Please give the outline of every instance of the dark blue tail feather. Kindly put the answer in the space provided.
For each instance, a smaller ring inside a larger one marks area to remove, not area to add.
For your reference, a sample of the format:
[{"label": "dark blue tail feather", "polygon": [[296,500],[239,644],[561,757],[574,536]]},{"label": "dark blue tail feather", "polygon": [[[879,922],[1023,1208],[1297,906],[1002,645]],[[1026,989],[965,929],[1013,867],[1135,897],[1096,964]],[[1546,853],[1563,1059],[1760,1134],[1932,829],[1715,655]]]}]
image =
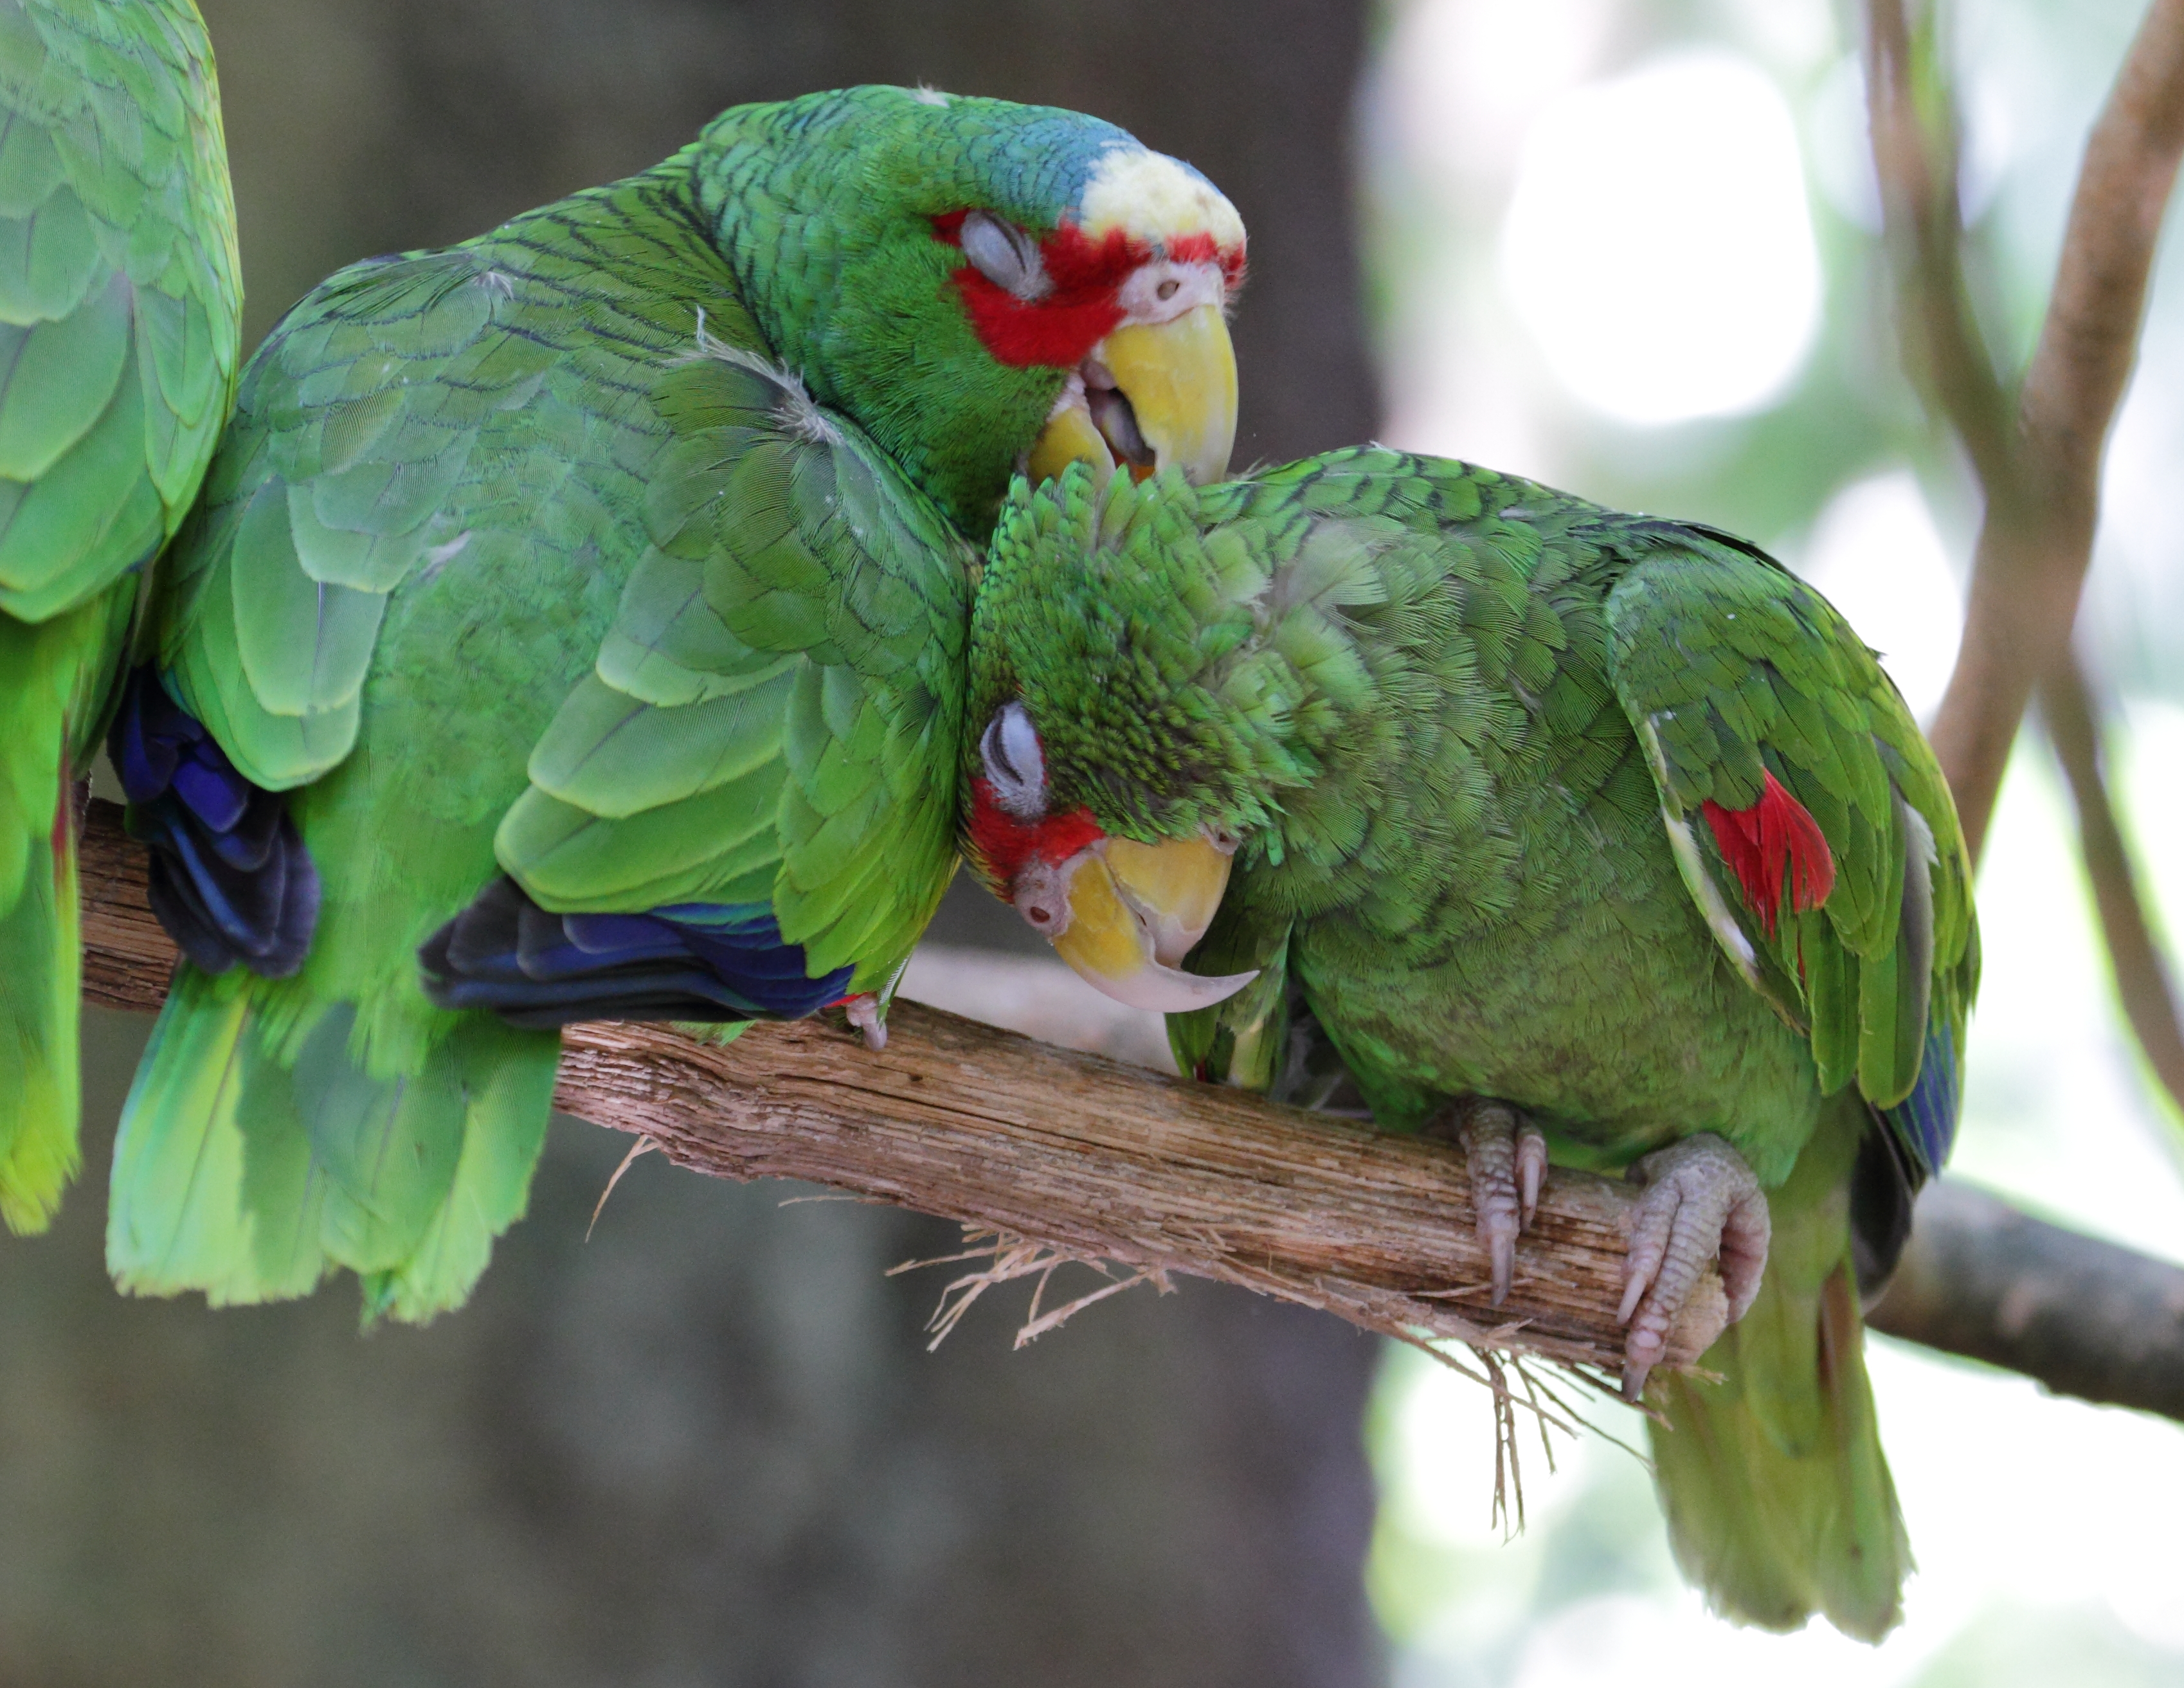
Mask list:
[{"label": "dark blue tail feather", "polygon": [[843,997],[855,969],[845,966],[816,979],[808,977],[803,946],[783,942],[772,912],[762,905],[675,904],[645,913],[554,914],[539,907],[510,878],[497,877],[460,914],[431,936],[418,951],[425,993],[436,1005],[449,1010],[485,1009],[517,1027],[543,1030],[591,1019],[675,1020],[716,1022],[801,1017]]},{"label": "dark blue tail feather", "polygon": [[320,899],[319,877],[281,794],[258,788],[238,772],[203,725],[174,700],[153,668],[145,666],[131,674],[107,744],[129,802],[127,829],[150,850],[149,899],[153,912],[192,964],[215,974],[240,963],[268,978],[288,977],[301,967],[315,928]]},{"label": "dark blue tail feather", "polygon": [[1919,1162],[1928,1178],[1938,1173],[1947,1160],[1957,1128],[1961,1104],[1960,1076],[1954,1039],[1937,1014],[1928,1025],[1918,1078],[1906,1100],[1885,1112],[1891,1126]]},{"label": "dark blue tail feather", "polygon": [[1929,1024],[1918,1078],[1905,1100],[1886,1110],[1871,1109],[1872,1121],[1861,1144],[1852,1187],[1852,1217],[1854,1257],[1859,1290],[1869,1300],[1884,1288],[1910,1235],[1916,1194],[1942,1167],[1953,1142],[1960,1109],[1960,1074],[1954,1037],[1937,1013]]}]

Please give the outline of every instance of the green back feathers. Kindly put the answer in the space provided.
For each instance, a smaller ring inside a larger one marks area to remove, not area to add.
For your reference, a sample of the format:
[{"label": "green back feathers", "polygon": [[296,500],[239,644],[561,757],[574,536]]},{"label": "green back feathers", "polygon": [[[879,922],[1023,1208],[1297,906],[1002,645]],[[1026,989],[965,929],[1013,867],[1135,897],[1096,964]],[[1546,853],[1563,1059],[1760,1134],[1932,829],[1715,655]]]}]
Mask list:
[{"label": "green back feathers", "polygon": [[235,421],[207,480],[203,499],[168,569],[159,654],[184,704],[209,727],[246,777],[271,790],[305,784],[343,760],[356,740],[365,684],[391,598],[409,582],[428,587],[445,569],[488,573],[528,543],[561,555],[589,544],[611,550],[635,543],[643,473],[667,437],[646,395],[666,360],[690,348],[708,299],[717,332],[735,333],[739,322],[717,254],[682,218],[675,179],[654,174],[549,207],[457,248],[354,265],[323,283],[269,336],[244,374]]}]

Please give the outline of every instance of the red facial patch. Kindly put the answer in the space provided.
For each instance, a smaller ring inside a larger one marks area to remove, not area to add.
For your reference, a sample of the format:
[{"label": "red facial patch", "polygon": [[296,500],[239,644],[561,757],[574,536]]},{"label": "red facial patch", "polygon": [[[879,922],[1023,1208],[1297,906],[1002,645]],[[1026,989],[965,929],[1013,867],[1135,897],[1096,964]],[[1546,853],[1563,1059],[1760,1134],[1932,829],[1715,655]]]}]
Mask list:
[{"label": "red facial patch", "polygon": [[1056,866],[1106,835],[1086,807],[1068,813],[1026,823],[999,805],[989,782],[981,776],[972,780],[972,803],[967,828],[972,866],[983,881],[1006,898],[1012,894],[1018,874],[1034,859]]},{"label": "red facial patch", "polygon": [[[967,264],[952,275],[976,333],[994,359],[1011,367],[1074,368],[1123,320],[1117,295],[1120,287],[1139,266],[1161,254],[1116,229],[1095,242],[1074,223],[1065,222],[1039,244],[1051,291],[1035,302],[1019,299]],[[1244,251],[1219,253],[1210,235],[1196,235],[1178,240],[1167,255],[1182,263],[1220,259],[1227,285],[1233,288],[1243,277]],[[960,246],[960,230],[967,212],[958,210],[933,219],[937,238]]]},{"label": "red facial patch", "polygon": [[1222,269],[1225,287],[1232,293],[1244,282],[1245,270],[1245,253],[1242,245],[1222,252],[1211,234],[1202,232],[1178,238],[1168,246],[1167,255],[1176,263],[1217,262]]},{"label": "red facial patch", "polygon": [[1757,803],[1744,810],[1731,811],[1709,799],[1702,805],[1724,858],[1738,878],[1746,902],[1758,916],[1769,937],[1774,935],[1786,867],[1789,872],[1792,908],[1801,912],[1823,905],[1834,888],[1836,868],[1826,839],[1814,816],[1768,772],[1763,772],[1763,789]]}]

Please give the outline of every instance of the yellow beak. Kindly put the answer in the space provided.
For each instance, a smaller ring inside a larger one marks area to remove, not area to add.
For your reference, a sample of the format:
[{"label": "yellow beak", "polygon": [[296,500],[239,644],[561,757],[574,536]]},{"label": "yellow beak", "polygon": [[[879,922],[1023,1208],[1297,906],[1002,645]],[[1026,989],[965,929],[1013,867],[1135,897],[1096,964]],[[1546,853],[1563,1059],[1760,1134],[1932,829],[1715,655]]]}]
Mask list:
[{"label": "yellow beak", "polygon": [[1115,465],[1115,458],[1080,396],[1054,411],[1030,454],[1026,470],[1034,484],[1059,476],[1070,462],[1082,460],[1093,465],[1099,486],[1104,487]]},{"label": "yellow beak", "polygon": [[[1224,477],[1235,437],[1237,380],[1233,346],[1219,306],[1206,303],[1167,322],[1118,327],[1096,347],[1087,365],[1089,382],[1112,378],[1112,388],[1097,384],[1086,398],[1072,394],[1052,415],[1027,465],[1034,481],[1057,475],[1070,460],[1085,460],[1104,473],[1127,459],[1139,478],[1173,465],[1194,484],[1207,484]],[[1115,393],[1128,403],[1117,415],[1109,406]]]},{"label": "yellow beak", "polygon": [[1057,932],[1047,924],[1056,953],[1098,990],[1132,1006],[1163,1013],[1187,1011],[1220,1002],[1251,981],[1256,972],[1210,978],[1180,971],[1179,964],[1210,925],[1225,889],[1232,853],[1201,838],[1145,845],[1118,838],[1105,838],[1056,868],[1039,870],[1056,883],[1018,889],[1017,904],[1044,900],[1042,911],[1060,895],[1067,912]]}]

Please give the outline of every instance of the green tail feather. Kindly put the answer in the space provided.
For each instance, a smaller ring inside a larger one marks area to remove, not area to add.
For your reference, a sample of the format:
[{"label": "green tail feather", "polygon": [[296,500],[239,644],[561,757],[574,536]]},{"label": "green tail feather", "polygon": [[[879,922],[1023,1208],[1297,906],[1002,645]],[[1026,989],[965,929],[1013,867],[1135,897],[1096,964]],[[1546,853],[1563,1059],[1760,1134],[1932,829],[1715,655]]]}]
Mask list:
[{"label": "green tail feather", "polygon": [[80,950],[75,852],[69,807],[73,779],[97,734],[136,588],[133,580],[42,624],[27,624],[0,613],[0,1219],[18,1234],[44,1230],[78,1165]]},{"label": "green tail feather", "polygon": [[1911,1553],[1879,1438],[1849,1252],[1847,1181],[1864,1114],[1854,1102],[1834,1109],[1783,1186],[1769,1195],[1774,1230],[1767,1277],[1754,1307],[1709,1350],[1701,1364],[1722,1376],[1718,1384],[1685,1376],[1662,1377],[1649,1395],[1668,1421],[1650,1429],[1658,1485],[1678,1563],[1724,1616],[1774,1630],[1794,1630],[1818,1611],[1848,1635],[1876,1642],[1900,1620],[1902,1585],[1911,1567]]},{"label": "green tail feather", "polygon": [[186,965],[179,968],[124,1107],[112,1167],[107,1243],[109,1269],[120,1289],[131,1293],[168,1294],[198,1289],[216,1306],[305,1292],[315,1280],[281,1289],[270,1287],[259,1273],[242,1200],[244,1146],[236,1115],[245,1075],[258,1061],[247,997]]},{"label": "green tail feather", "polygon": [[[19,712],[0,708],[0,1217],[14,1233],[44,1230],[78,1167],[79,1062],[78,1053],[79,942],[74,840],[65,821],[57,720],[37,748],[13,741]],[[47,785],[42,794],[24,790],[26,773]]]},{"label": "green tail feather", "polygon": [[108,1239],[109,1268],[125,1290],[164,1295],[198,1290],[216,1306],[308,1295],[331,1269],[347,1267],[362,1279],[367,1314],[420,1322],[462,1304],[486,1266],[493,1240],[521,1214],[549,1110],[559,1044],[552,1035],[515,1032],[483,1017],[460,1017],[406,1072],[375,1073],[356,1050],[355,1011],[347,1003],[320,1007],[301,1037],[270,1037],[263,998],[283,989],[237,973],[214,979],[182,967],[123,1114],[116,1149]]}]

